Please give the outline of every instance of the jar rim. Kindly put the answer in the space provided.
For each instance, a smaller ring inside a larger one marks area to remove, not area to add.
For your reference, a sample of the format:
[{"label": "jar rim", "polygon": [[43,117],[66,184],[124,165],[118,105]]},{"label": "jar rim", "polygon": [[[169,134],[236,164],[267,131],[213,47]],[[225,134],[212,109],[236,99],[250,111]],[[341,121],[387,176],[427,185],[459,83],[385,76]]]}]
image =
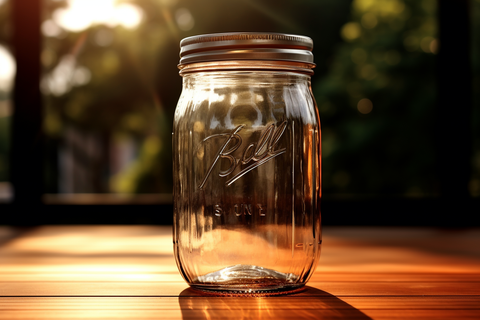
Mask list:
[{"label": "jar rim", "polygon": [[221,33],[198,35],[185,38],[180,42],[180,59],[179,68],[187,64],[201,62],[239,60],[278,61],[285,61],[307,63],[314,66],[313,53],[313,40],[306,36],[278,33],[256,32],[231,32],[229,33]]}]

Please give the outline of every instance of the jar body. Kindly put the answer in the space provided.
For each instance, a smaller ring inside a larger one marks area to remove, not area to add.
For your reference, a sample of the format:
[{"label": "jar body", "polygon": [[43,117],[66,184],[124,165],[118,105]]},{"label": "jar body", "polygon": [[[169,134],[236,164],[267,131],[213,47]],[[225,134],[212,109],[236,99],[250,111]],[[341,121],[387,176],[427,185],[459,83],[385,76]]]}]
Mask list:
[{"label": "jar body", "polygon": [[321,189],[320,125],[317,111],[310,87],[310,76],[293,72],[229,70],[187,73],[183,77],[183,90],[175,112],[173,139],[174,173],[174,249],[177,264],[182,275],[189,285],[197,289],[236,292],[250,292],[263,293],[294,290],[305,285],[317,265],[321,247],[320,209]]}]

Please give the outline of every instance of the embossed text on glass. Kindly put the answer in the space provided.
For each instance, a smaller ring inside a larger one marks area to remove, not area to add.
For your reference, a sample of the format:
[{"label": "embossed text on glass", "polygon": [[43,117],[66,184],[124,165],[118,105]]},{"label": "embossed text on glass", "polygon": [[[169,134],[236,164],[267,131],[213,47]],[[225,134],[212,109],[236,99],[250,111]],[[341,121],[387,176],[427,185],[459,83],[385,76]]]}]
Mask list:
[{"label": "embossed text on glass", "polygon": [[[216,154],[203,179],[198,188],[201,189],[205,186],[207,180],[211,174],[214,167],[219,163],[220,159],[225,159],[229,161],[230,165],[228,169],[219,171],[219,177],[228,177],[228,180],[224,183],[227,187],[249,172],[278,156],[286,152],[285,148],[275,150],[289,123],[285,119],[276,129],[274,123],[267,126],[257,142],[251,143],[241,152],[238,155],[233,153],[239,149],[242,143],[242,139],[239,133],[246,125],[239,125],[229,133],[215,134],[203,139],[202,143],[208,143],[209,140],[216,138],[226,138]],[[230,177],[228,176],[232,174],[239,165],[246,165],[246,167],[241,169],[239,172]]]}]

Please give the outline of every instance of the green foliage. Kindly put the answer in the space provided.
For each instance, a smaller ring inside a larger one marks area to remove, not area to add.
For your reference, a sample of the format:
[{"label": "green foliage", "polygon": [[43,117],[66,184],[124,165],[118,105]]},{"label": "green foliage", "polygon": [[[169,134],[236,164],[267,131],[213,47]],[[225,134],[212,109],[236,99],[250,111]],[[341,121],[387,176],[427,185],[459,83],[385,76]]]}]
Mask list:
[{"label": "green foliage", "polygon": [[[322,32],[328,28],[339,28],[345,20],[351,0],[334,1],[328,0],[319,1],[307,0],[281,2],[270,0],[255,1],[245,0],[226,1],[220,0],[196,1],[138,0],[121,2],[134,4],[142,9],[144,15],[141,23],[134,29],[130,30],[120,26],[95,25],[82,32],[65,32],[58,36],[45,37],[42,58],[46,76],[42,84],[45,94],[46,109],[44,128],[49,140],[48,148],[60,149],[65,145],[64,133],[66,128],[73,127],[82,132],[87,132],[109,137],[109,141],[115,141],[115,137],[123,136],[139,144],[135,159],[119,172],[109,172],[108,190],[78,190],[82,192],[171,192],[171,137],[173,112],[181,90],[181,79],[178,74],[179,42],[184,37],[196,34],[235,31],[264,31],[298,33],[311,35],[319,48],[316,58],[318,62],[318,75],[326,71],[326,62],[334,43],[340,41],[338,33]],[[73,75],[59,86],[54,84],[54,77],[60,66],[70,66],[90,73],[90,82],[77,84]],[[55,10],[67,3],[60,1],[45,1],[45,20],[52,18]],[[194,20],[193,28],[189,29],[182,25],[178,17],[183,12],[189,12]],[[53,174],[58,163],[52,158],[57,152],[48,152],[47,164],[52,167],[46,171]],[[49,192],[55,192],[57,178],[47,177]],[[108,168],[108,162],[102,165]]]},{"label": "green foliage", "polygon": [[[81,192],[171,192],[171,119],[182,86],[177,67],[180,38],[197,34],[234,31],[264,31],[306,34],[315,41],[314,53],[317,66],[312,82],[323,125],[323,185],[325,193],[435,195],[433,118],[435,98],[435,53],[437,49],[436,0],[299,0],[295,1],[259,0],[181,0],[134,0],[118,2],[134,4],[142,9],[143,19],[136,29],[98,24],[80,32],[62,32],[57,36],[45,37],[41,56],[45,77],[42,83],[45,103],[44,130],[47,136],[46,168],[47,192],[58,191],[58,151],[65,147],[65,131],[70,128],[104,137],[111,142],[120,137],[135,141],[138,145],[131,163],[117,172],[105,172],[105,189],[77,190]],[[474,141],[473,174],[470,189],[472,195],[480,196],[480,90],[474,90]],[[472,0],[472,53],[474,88],[480,87],[480,0]],[[0,118],[0,181],[6,178],[6,167],[9,118]],[[0,44],[8,43],[10,32],[8,5],[0,5]],[[50,87],[48,81],[60,66],[76,70],[59,85]],[[52,19],[54,11],[65,6],[67,2],[44,0],[44,20]],[[180,25],[178,15],[189,11],[194,21],[193,25]],[[106,157],[101,165],[109,170]],[[0,93],[0,99],[6,99],[6,93]]]},{"label": "green foliage", "polygon": [[342,27],[341,32],[345,42],[338,48],[328,76],[313,85],[323,124],[323,178],[325,193],[433,195],[434,191],[434,179],[433,118],[435,98],[435,57],[436,47],[435,0],[416,1],[390,0],[355,0],[352,5],[351,20]]}]

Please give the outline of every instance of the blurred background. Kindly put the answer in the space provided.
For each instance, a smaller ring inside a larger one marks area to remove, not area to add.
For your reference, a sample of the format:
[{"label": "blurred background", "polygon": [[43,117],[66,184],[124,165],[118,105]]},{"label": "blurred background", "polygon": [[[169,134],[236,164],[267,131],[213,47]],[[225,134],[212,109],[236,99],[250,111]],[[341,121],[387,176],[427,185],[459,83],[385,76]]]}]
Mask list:
[{"label": "blurred background", "polygon": [[[0,0],[0,224],[28,225],[50,223],[171,223],[172,162],[171,141],[173,114],[181,89],[182,81],[177,69],[180,39],[188,36],[207,33],[239,31],[265,31],[307,35],[314,40],[315,72],[311,83],[322,121],[323,175],[323,222],[328,224],[468,226],[477,223],[475,218],[480,212],[480,90],[473,90],[480,87],[480,0],[461,1],[431,0],[202,0]],[[33,83],[33,91],[28,90],[28,83]]]}]

